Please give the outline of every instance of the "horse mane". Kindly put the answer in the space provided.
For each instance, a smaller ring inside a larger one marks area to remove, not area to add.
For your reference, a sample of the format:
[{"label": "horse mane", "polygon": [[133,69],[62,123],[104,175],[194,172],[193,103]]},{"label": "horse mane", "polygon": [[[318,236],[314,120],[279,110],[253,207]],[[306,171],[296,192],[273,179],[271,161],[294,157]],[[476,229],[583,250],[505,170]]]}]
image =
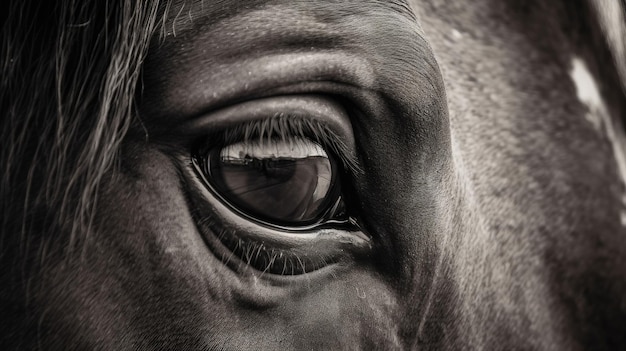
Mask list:
[{"label": "horse mane", "polygon": [[[0,89],[0,110],[2,114],[0,129],[0,191],[2,218],[0,222],[0,259],[11,268],[10,255],[17,261],[38,251],[39,261],[46,256],[46,243],[62,240],[61,247],[71,250],[90,233],[100,181],[115,163],[121,142],[132,123],[136,123],[137,117],[134,99],[140,76],[142,62],[147,53],[150,41],[164,12],[158,1],[148,2],[121,0],[115,3],[95,1],[61,0],[51,5],[36,1],[10,1],[7,13],[1,19],[0,69],[3,77]],[[37,251],[31,241],[39,246]],[[70,233],[62,239],[62,233]]]}]

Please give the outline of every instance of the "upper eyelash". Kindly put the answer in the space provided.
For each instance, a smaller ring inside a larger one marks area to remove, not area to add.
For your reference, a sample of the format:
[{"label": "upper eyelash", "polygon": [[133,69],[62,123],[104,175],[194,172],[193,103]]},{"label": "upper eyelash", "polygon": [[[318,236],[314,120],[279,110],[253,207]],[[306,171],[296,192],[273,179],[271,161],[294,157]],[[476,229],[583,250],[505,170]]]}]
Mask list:
[{"label": "upper eyelash", "polygon": [[269,118],[250,121],[224,130],[211,136],[212,141],[210,146],[220,143],[224,146],[243,141],[262,138],[288,140],[289,138],[298,137],[310,139],[328,149],[339,158],[344,168],[353,174],[357,174],[362,172],[358,162],[345,144],[338,135],[322,123],[317,121],[300,117],[279,115]]}]

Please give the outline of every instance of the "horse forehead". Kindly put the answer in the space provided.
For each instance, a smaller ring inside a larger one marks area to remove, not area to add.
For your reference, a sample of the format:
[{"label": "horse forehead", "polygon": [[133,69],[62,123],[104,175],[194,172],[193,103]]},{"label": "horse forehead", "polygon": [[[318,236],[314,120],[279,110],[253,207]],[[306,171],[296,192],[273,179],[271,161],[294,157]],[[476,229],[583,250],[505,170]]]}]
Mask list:
[{"label": "horse forehead", "polygon": [[[261,80],[269,87],[287,84],[285,80],[297,70],[298,82],[326,80],[350,84],[367,90],[382,91],[400,101],[413,101],[417,98],[443,100],[443,86],[431,51],[412,12],[403,1],[324,1],[315,3],[304,1],[256,1],[250,2],[222,1],[211,5],[182,2],[176,3],[168,10],[162,36],[155,36],[144,67],[144,87],[152,92],[144,95],[160,97],[146,104],[158,116],[194,115],[216,101],[227,100],[234,90],[254,91],[256,82]],[[431,87],[437,90],[433,95]]]},{"label": "horse forehead", "polygon": [[[238,47],[244,47],[247,55],[252,57],[259,54],[261,50],[271,47],[276,51],[294,50],[297,46],[301,52],[307,47],[311,52],[329,49],[357,52],[364,56],[373,56],[366,52],[373,46],[384,54],[393,54],[385,51],[384,44],[396,44],[397,42],[410,40],[416,35],[421,41],[421,30],[413,12],[404,0],[382,1],[371,0],[359,1],[327,1],[311,2],[307,1],[261,0],[243,2],[232,0],[226,0],[211,3],[179,1],[174,3],[167,9],[161,35],[154,38],[160,42],[152,47],[167,46],[162,52],[184,53],[191,46],[202,49],[203,53],[209,53],[213,60],[232,60],[239,54]],[[175,55],[170,58],[176,60],[186,59],[185,55]],[[153,54],[159,50],[153,50]]]}]

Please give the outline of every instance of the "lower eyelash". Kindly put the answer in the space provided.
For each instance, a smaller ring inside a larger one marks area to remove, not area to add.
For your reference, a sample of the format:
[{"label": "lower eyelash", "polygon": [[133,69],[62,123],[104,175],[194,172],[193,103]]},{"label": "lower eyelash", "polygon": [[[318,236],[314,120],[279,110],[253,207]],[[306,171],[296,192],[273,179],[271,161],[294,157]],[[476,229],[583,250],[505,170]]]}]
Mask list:
[{"label": "lower eyelash", "polygon": [[253,241],[245,241],[239,238],[234,240],[232,238],[237,237],[235,233],[229,233],[223,229],[218,237],[223,244],[231,251],[231,256],[221,258],[227,265],[233,257],[238,257],[241,261],[250,266],[263,273],[283,275],[292,275],[308,273],[318,269],[334,262],[328,258],[322,257],[315,260],[308,259],[305,254],[300,253],[296,250],[289,250],[267,247],[264,243]]}]

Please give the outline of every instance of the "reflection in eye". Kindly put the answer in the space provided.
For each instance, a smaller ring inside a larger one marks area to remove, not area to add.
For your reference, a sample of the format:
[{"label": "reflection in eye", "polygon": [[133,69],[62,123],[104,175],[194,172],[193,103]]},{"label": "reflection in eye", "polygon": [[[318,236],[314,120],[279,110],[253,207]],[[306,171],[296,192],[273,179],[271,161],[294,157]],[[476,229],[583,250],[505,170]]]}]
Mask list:
[{"label": "reflection in eye", "polygon": [[264,142],[242,142],[227,146],[217,153],[211,161],[211,171],[217,186],[234,204],[247,211],[275,221],[294,222],[307,222],[319,216],[324,207],[333,179],[333,173],[331,163],[326,153],[320,146],[304,139],[296,139],[289,142],[271,140]]},{"label": "reflection in eye", "polygon": [[337,163],[320,145],[308,139],[300,137],[255,139],[234,143],[221,148],[217,147],[208,151],[202,163],[207,180],[222,199],[229,205],[242,214],[265,223],[297,227],[318,223],[326,219],[336,219],[344,214],[343,204],[340,194]]}]

